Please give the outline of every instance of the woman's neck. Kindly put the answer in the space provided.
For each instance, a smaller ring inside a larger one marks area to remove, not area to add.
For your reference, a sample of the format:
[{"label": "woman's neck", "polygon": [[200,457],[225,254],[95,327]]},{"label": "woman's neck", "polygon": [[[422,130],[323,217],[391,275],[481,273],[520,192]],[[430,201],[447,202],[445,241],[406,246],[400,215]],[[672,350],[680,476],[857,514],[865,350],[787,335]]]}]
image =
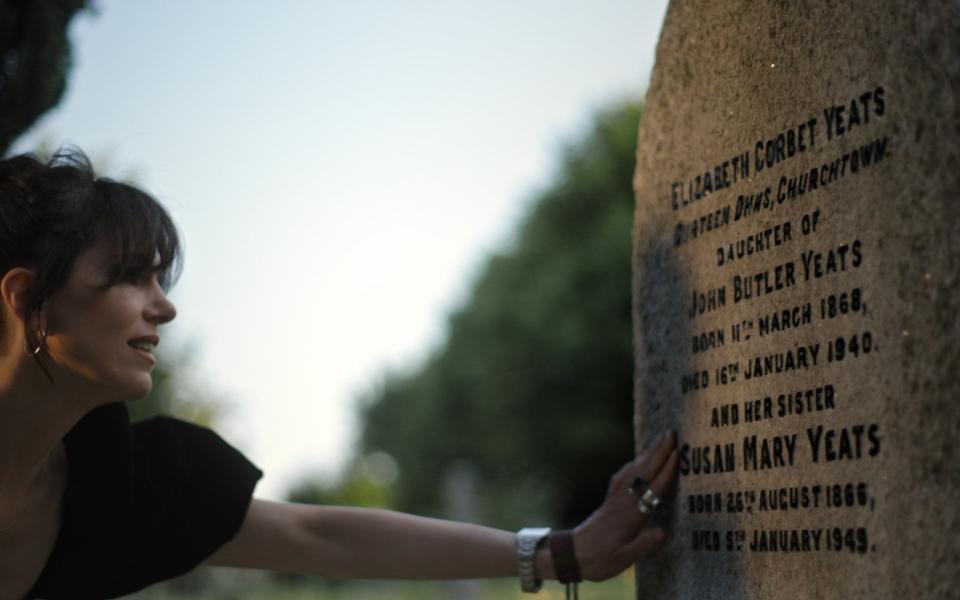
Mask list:
[{"label": "woman's neck", "polygon": [[65,397],[71,388],[64,380],[53,387],[37,365],[22,362],[12,368],[0,360],[0,530],[17,519],[54,470],[62,445],[62,439],[91,408],[88,403]]}]

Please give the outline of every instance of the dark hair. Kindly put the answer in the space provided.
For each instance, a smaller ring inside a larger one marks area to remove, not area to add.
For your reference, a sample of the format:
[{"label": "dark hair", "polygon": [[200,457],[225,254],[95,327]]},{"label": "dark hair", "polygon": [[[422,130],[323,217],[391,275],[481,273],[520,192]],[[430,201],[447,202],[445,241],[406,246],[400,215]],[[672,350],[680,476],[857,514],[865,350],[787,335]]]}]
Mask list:
[{"label": "dark hair", "polygon": [[[27,324],[48,299],[66,283],[78,256],[103,238],[117,247],[117,259],[102,290],[122,281],[157,272],[163,289],[167,291],[180,276],[182,257],[177,229],[166,210],[150,195],[132,186],[95,175],[86,155],[77,148],[59,149],[47,162],[29,153],[0,161],[0,277],[17,266],[33,269],[38,275],[27,301],[26,320]],[[0,340],[4,337],[4,325],[0,319]],[[33,343],[32,332],[27,329],[28,342]],[[157,252],[160,257],[159,265],[153,266]]]}]

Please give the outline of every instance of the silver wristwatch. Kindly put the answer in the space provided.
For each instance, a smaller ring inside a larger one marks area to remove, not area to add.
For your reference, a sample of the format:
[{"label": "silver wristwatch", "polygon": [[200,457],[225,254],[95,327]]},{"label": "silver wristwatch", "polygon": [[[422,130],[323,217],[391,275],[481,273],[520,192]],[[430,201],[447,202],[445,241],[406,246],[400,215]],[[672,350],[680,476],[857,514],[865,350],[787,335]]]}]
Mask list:
[{"label": "silver wristwatch", "polygon": [[522,592],[534,593],[540,590],[543,580],[536,577],[535,568],[535,556],[537,551],[551,531],[551,528],[523,528],[517,534],[516,538],[518,562],[518,568]]}]

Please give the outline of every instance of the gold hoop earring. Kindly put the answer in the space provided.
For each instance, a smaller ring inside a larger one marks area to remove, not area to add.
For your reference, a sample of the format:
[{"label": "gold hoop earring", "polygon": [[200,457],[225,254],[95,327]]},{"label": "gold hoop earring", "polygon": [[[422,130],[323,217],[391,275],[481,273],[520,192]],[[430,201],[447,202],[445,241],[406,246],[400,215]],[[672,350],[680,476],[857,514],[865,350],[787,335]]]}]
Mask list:
[{"label": "gold hoop earring", "polygon": [[41,350],[47,336],[47,329],[41,329],[41,338],[39,343],[35,349],[31,349],[29,345],[29,340],[25,339],[24,342],[24,349],[25,353],[29,356],[36,356]]}]

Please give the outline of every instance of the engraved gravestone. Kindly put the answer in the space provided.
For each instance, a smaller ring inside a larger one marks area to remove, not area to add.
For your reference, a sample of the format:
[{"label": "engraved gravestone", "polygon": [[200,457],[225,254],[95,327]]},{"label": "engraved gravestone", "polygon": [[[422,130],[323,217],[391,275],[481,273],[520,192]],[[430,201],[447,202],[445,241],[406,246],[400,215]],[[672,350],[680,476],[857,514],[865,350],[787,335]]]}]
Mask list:
[{"label": "engraved gravestone", "polygon": [[664,516],[672,534],[665,548],[636,572],[639,598],[960,598],[960,319],[960,10],[958,2],[768,2],[684,0],[672,2],[667,12],[638,139],[634,247],[635,392],[638,447],[666,426],[680,431],[680,478],[673,513]]}]

